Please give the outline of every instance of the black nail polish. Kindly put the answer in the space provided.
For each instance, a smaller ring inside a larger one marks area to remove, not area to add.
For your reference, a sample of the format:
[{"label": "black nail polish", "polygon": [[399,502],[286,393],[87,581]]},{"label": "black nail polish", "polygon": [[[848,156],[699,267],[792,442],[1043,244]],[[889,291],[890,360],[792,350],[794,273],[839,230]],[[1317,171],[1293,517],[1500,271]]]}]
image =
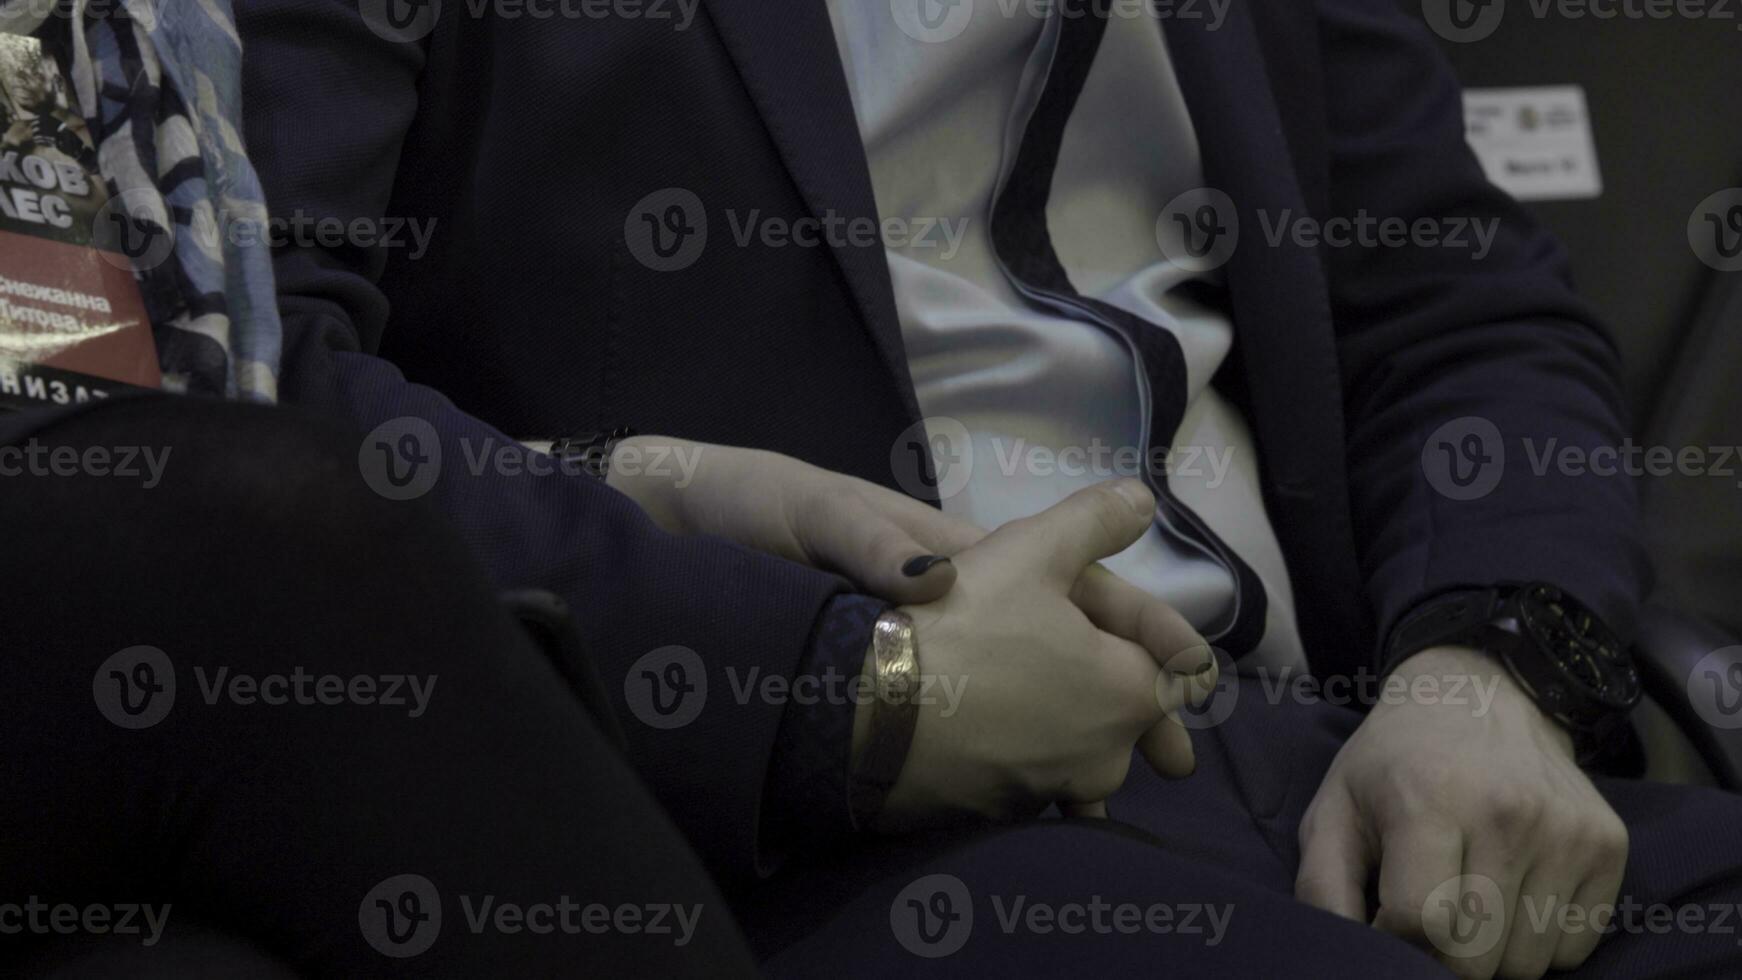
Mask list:
[{"label": "black nail polish", "polygon": [[922,555],[909,560],[902,568],[903,574],[911,578],[921,577],[937,565],[951,562],[948,557],[933,555]]}]

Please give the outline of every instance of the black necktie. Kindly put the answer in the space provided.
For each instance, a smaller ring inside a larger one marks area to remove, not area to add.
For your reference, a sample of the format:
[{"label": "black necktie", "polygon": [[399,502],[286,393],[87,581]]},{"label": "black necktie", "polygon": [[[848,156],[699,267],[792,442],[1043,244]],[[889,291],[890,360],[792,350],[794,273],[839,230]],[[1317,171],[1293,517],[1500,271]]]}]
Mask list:
[{"label": "black necktie", "polygon": [[[1173,332],[1114,306],[1080,294],[1072,284],[1055,251],[1046,222],[1046,210],[1066,128],[1087,79],[1108,24],[1106,4],[1061,4],[1062,25],[1047,83],[1024,133],[1014,166],[993,207],[991,234],[994,250],[1017,289],[1032,305],[1098,326],[1127,343],[1151,383],[1150,453],[1170,448],[1186,411],[1187,368],[1181,348]],[[1235,580],[1235,602],[1218,629],[1206,631],[1206,639],[1237,658],[1251,651],[1264,635],[1267,601],[1264,587],[1250,567],[1168,489],[1165,474],[1154,474],[1145,466],[1146,478],[1158,498],[1157,525],[1174,540],[1221,564]]]}]

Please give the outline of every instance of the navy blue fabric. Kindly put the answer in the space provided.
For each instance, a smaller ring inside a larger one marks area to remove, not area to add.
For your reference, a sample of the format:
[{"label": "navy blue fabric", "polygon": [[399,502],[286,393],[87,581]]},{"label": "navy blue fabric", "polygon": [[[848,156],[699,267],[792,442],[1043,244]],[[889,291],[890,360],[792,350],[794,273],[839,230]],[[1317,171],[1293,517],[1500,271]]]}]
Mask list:
[{"label": "navy blue fabric", "polygon": [[[162,458],[152,483],[77,467],[0,478],[0,516],[10,559],[0,563],[0,617],[9,637],[0,655],[0,886],[11,909],[0,932],[0,976],[169,976],[174,967],[144,935],[28,925],[12,903],[77,906],[119,902],[169,906],[160,922],[169,946],[204,945],[191,920],[203,920],[314,977],[488,976],[637,975],[755,974],[738,932],[697,856],[577,695],[567,650],[539,645],[504,608],[468,548],[426,503],[386,501],[357,478],[355,435],[295,409],[144,395],[74,412],[32,412],[0,426],[0,433],[71,454],[140,446]],[[701,904],[695,942],[613,931],[468,928],[465,901],[496,903]],[[371,892],[400,875],[418,875],[423,920],[372,920]],[[21,971],[23,956],[65,954],[110,939],[116,960],[51,972]],[[213,967],[180,976],[257,976]],[[128,662],[142,644],[156,657]]]},{"label": "navy blue fabric", "polygon": [[[875,217],[865,158],[824,3],[708,0],[692,25],[654,18],[538,18],[445,14],[416,42],[389,41],[350,0],[239,0],[237,13],[246,48],[246,137],[276,216],[435,222],[427,252],[359,245],[287,248],[277,262],[287,346],[283,398],[337,410],[365,429],[401,414],[429,416],[454,459],[461,436],[547,436],[617,427],[769,449],[896,488],[891,451],[918,416],[881,244],[872,239],[816,248],[734,240],[743,221]],[[1199,138],[1206,181],[1234,200],[1246,239],[1225,270],[1236,355],[1218,382],[1247,410],[1260,451],[1266,503],[1289,562],[1304,645],[1323,675],[1375,667],[1384,627],[1422,597],[1456,584],[1544,578],[1586,601],[1625,634],[1647,579],[1629,483],[1530,472],[1524,437],[1587,449],[1624,435],[1613,345],[1568,288],[1560,249],[1485,178],[1463,141],[1458,86],[1429,38],[1395,0],[1256,0],[1231,5],[1225,23],[1168,19],[1166,34]],[[792,675],[836,580],[710,543],[667,541],[616,495],[578,482],[487,477],[442,483],[436,497],[499,582],[559,591],[600,646],[608,686],[647,650],[673,643],[707,650],[707,662]],[[678,734],[631,728],[631,756],[709,860],[743,869],[753,864],[756,810],[780,706],[710,704],[699,727]],[[1449,250],[1271,247],[1262,230],[1283,215],[1352,216],[1361,208],[1379,216],[1502,218],[1498,240],[1482,262]],[[1469,504],[1436,495],[1420,465],[1429,433],[1473,413],[1500,424],[1512,462],[1493,494]],[[637,260],[624,241],[639,209],[675,187],[696,195],[712,237],[692,266],[665,272]]]},{"label": "navy blue fabric", "polygon": [[[780,247],[734,240],[734,221],[876,215],[865,160],[824,4],[710,0],[687,29],[656,19],[441,17],[417,43],[384,41],[347,0],[241,0],[238,14],[247,45],[247,135],[276,214],[437,221],[428,254],[359,247],[289,250],[278,262],[290,343],[333,343],[389,358],[472,414],[516,435],[595,430],[615,425],[778,450],[892,487],[891,446],[918,417],[880,243]],[[1464,143],[1458,86],[1425,30],[1394,0],[1257,0],[1230,6],[1225,24],[1170,18],[1166,33],[1200,141],[1206,181],[1235,201],[1246,240],[1226,269],[1237,356],[1219,382],[1246,407],[1260,448],[1267,504],[1289,560],[1306,647],[1324,674],[1374,666],[1383,627],[1423,596],[1453,584],[1523,579],[1555,581],[1628,633],[1646,576],[1630,483],[1530,472],[1523,438],[1583,447],[1617,443],[1624,435],[1613,345],[1567,286],[1561,250],[1484,177]],[[1452,249],[1271,247],[1263,230],[1285,213],[1327,218],[1365,210],[1377,216],[1502,218],[1498,239],[1483,261]],[[1420,466],[1426,437],[1445,422],[1476,413],[1499,423],[1513,464],[1488,498],[1457,504],[1434,493]],[[701,200],[713,241],[690,268],[660,273],[636,261],[623,239],[638,202],[666,188],[687,188]]]},{"label": "navy blue fabric", "polygon": [[[757,675],[794,677],[829,600],[847,590],[844,580],[712,538],[674,537],[660,530],[633,501],[591,477],[554,471],[539,475],[492,463],[475,471],[469,461],[490,450],[524,462],[527,455],[511,438],[462,412],[430,388],[405,383],[395,368],[379,358],[303,347],[295,351],[297,387],[289,402],[340,417],[365,430],[403,417],[428,421],[440,445],[442,472],[427,497],[445,514],[500,589],[547,588],[568,601],[624,725],[632,763],[717,875],[754,874],[763,865],[758,856],[761,801],[784,705],[774,698],[733,698],[735,684]],[[707,681],[686,677],[702,701],[696,715],[674,728],[656,725],[630,705],[627,685],[642,683],[637,661],[675,646],[698,657]],[[358,451],[374,448],[365,436]]]},{"label": "navy blue fabric", "polygon": [[[1300,821],[1337,752],[1362,719],[1357,711],[1321,700],[1275,697],[1264,680],[1246,677],[1228,684],[1194,736],[1199,767],[1186,781],[1164,781],[1134,757],[1131,779],[1108,804],[1118,823],[1041,820],[995,830],[884,841],[829,852],[735,896],[734,905],[769,975],[803,977],[825,968],[832,976],[1178,976],[1443,977],[1451,975],[1422,952],[1368,926],[1332,916],[1293,900]],[[1711,831],[1742,822],[1742,797],[1710,789],[1604,778],[1597,787],[1629,826],[1631,850],[1615,922],[1623,923],[1573,976],[1586,980],[1650,977],[1735,977],[1742,968],[1736,912],[1742,899],[1742,837]],[[1232,905],[1224,939],[1212,944],[1208,932],[1104,932],[1007,928],[1014,901],[1056,908],[1071,905]],[[906,904],[917,881],[944,874],[962,882],[973,904],[971,927],[959,949],[905,946],[891,923],[915,913]],[[1700,914],[1706,928],[1667,930],[1661,917],[1666,908],[1674,915]]]},{"label": "navy blue fabric", "polygon": [[766,861],[775,847],[797,849],[844,836],[855,829],[849,798],[849,775],[858,688],[848,683],[862,675],[873,626],[890,604],[863,596],[837,596],[825,610],[816,635],[793,683],[804,683],[804,690],[795,692],[779,730],[768,783],[769,798],[764,819],[765,840],[764,857]]}]

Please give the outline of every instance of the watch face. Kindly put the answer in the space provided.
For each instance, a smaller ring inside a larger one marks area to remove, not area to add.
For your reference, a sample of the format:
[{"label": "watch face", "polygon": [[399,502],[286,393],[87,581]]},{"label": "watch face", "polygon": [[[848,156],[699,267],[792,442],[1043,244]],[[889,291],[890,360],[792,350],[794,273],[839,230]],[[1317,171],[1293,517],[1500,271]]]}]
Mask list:
[{"label": "watch face", "polygon": [[1526,589],[1519,602],[1524,628],[1542,651],[1550,657],[1565,677],[1589,697],[1615,708],[1630,708],[1639,696],[1639,680],[1630,655],[1616,635],[1588,609],[1552,586],[1534,585]]}]

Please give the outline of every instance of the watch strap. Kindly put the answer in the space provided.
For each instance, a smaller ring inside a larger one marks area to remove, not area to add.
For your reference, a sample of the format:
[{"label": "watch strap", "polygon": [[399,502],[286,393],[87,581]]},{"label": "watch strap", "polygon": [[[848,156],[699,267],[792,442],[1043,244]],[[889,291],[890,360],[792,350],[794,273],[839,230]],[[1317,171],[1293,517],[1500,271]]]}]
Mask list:
[{"label": "watch strap", "polygon": [[1460,643],[1468,644],[1479,639],[1500,612],[1505,593],[1502,588],[1455,587],[1434,594],[1416,605],[1394,626],[1386,645],[1381,675],[1387,675],[1408,657],[1436,646]]},{"label": "watch strap", "polygon": [[1571,733],[1579,763],[1589,764],[1607,754],[1618,733],[1626,728],[1627,712],[1587,704],[1576,699],[1548,655],[1532,637],[1497,627],[1500,620],[1519,615],[1514,598],[1538,586],[1508,584],[1489,588],[1454,588],[1429,596],[1398,621],[1387,644],[1383,674],[1388,674],[1408,657],[1435,646],[1459,645],[1476,647],[1495,657],[1546,713]]}]

